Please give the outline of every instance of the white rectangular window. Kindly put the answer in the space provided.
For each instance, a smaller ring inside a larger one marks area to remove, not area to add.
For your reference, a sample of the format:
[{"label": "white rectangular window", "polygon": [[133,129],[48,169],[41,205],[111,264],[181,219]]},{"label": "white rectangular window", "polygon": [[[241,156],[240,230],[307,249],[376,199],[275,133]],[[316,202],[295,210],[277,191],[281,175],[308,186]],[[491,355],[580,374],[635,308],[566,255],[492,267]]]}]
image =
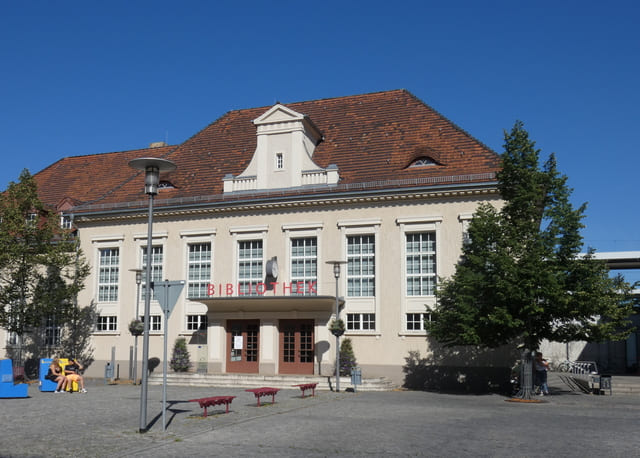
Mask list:
[{"label": "white rectangular window", "polygon": [[431,313],[406,313],[406,327],[407,331],[425,331],[425,321],[431,321]]},{"label": "white rectangular window", "polygon": [[57,322],[54,317],[48,317],[46,320],[43,335],[44,346],[54,347],[59,346],[61,342],[61,326],[57,324]]},{"label": "white rectangular window", "polygon": [[263,244],[262,240],[247,240],[238,242],[238,275],[239,295],[258,295],[258,283],[263,283]]},{"label": "white rectangular window", "polygon": [[[316,295],[317,291],[315,286],[317,281],[317,237],[308,237],[306,238],[297,238],[291,239],[291,272],[292,294],[297,295]],[[299,284],[305,285],[301,290],[297,289]]]},{"label": "white rectangular window", "polygon": [[99,250],[98,300],[98,302],[115,302],[118,300],[119,276],[119,248],[107,248]]},{"label": "white rectangular window", "polygon": [[211,263],[212,259],[211,252],[211,242],[204,243],[188,244],[188,273],[187,290],[188,298],[203,298],[207,297],[207,289],[208,285],[211,281]]},{"label": "white rectangular window", "polygon": [[[162,331],[162,315],[150,315],[150,323],[149,328],[150,332],[155,332]],[[144,315],[143,315],[141,316],[140,317],[140,322],[141,320],[144,324]]]},{"label": "white rectangular window", "polygon": [[162,329],[162,316],[160,315],[153,315],[149,317],[151,318],[150,325],[150,331],[161,331]]},{"label": "white rectangular window", "polygon": [[[152,246],[151,263],[151,282],[161,282],[163,279],[163,246]],[[143,274],[141,288],[141,300],[145,300],[146,288],[146,276],[147,256],[146,247],[142,247],[142,264]]]},{"label": "white rectangular window", "polygon": [[352,297],[361,296],[375,296],[375,239],[374,235],[347,236],[347,295]]},{"label": "white rectangular window", "polygon": [[275,157],[275,168],[279,170],[284,168],[284,162],[283,153],[277,153]]},{"label": "white rectangular window", "polygon": [[117,331],[117,316],[98,316],[96,326],[96,330],[101,332],[108,331]]},{"label": "white rectangular window", "polygon": [[208,319],[207,315],[187,315],[186,320],[186,327],[187,331],[191,331],[206,330],[208,325]]},{"label": "white rectangular window", "polygon": [[375,313],[347,313],[347,330],[375,330]]},{"label": "white rectangular window", "polygon": [[421,233],[406,233],[406,292],[407,296],[432,296],[435,294],[436,280],[436,239],[434,232],[425,232]]}]

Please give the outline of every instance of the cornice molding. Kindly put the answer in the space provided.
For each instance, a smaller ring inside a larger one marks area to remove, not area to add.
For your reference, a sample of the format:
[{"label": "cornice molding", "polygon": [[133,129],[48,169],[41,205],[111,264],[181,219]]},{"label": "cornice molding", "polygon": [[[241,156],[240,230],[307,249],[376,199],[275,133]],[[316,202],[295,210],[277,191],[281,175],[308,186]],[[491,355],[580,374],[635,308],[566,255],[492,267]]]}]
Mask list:
[{"label": "cornice molding", "polygon": [[[249,202],[243,203],[239,201],[233,204],[219,205],[195,208],[190,206],[176,207],[154,207],[154,219],[213,214],[230,213],[248,211],[279,210],[325,206],[351,206],[359,204],[389,203],[450,198],[464,198],[494,195],[499,198],[499,192],[494,185],[481,188],[461,190],[439,190],[397,194],[393,193],[382,195],[346,196],[326,197],[304,200]],[[134,220],[147,217],[147,208],[140,208],[139,211],[130,211],[126,213],[119,213],[115,211],[90,214],[76,214],[74,220],[76,224],[88,222]]]}]

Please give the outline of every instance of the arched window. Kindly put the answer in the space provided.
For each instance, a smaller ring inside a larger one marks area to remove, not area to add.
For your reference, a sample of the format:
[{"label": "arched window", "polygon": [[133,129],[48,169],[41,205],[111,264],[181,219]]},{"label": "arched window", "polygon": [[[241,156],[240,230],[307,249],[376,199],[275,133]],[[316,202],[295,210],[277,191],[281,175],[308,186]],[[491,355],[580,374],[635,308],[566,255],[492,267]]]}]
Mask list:
[{"label": "arched window", "polygon": [[410,165],[410,167],[417,167],[430,166],[437,165],[437,163],[431,158],[426,156],[422,156],[414,160]]},{"label": "arched window", "polygon": [[172,182],[162,180],[164,181],[160,181],[158,185],[158,189],[172,189],[176,187],[171,183]]}]

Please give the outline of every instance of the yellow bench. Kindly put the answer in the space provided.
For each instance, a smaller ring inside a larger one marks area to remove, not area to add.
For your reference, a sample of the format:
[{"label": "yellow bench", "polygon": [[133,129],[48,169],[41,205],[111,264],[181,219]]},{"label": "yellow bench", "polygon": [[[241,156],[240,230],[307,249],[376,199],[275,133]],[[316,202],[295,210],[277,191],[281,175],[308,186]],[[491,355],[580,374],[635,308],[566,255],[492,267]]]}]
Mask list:
[{"label": "yellow bench", "polygon": [[[71,384],[68,384],[66,390],[69,391],[79,391],[79,389],[77,381],[72,381]],[[63,373],[64,373],[65,366],[69,364],[69,360],[66,358],[59,358],[59,363],[62,369]]]}]

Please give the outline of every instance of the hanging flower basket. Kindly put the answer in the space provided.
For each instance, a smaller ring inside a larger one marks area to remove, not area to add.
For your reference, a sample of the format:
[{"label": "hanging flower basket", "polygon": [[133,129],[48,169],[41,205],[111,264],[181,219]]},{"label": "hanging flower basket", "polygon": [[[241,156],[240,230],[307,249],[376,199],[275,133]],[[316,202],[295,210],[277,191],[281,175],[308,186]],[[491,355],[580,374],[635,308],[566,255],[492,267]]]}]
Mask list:
[{"label": "hanging flower basket", "polygon": [[342,336],[345,332],[345,325],[343,320],[339,319],[337,320],[332,320],[330,324],[329,325],[329,329],[332,334],[337,337]]},{"label": "hanging flower basket", "polygon": [[135,336],[139,336],[143,334],[144,330],[144,324],[142,321],[133,319],[130,323],[128,328],[131,334]]}]

